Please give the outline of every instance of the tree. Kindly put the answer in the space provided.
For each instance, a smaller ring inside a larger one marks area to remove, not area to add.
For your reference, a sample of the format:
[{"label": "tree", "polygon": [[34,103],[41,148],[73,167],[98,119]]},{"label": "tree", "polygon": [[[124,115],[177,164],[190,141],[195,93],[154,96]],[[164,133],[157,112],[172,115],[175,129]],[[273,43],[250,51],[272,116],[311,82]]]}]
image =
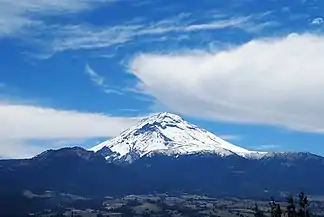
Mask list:
[{"label": "tree", "polygon": [[309,217],[310,215],[308,208],[309,204],[308,205],[308,200],[307,195],[306,197],[303,191],[299,194],[299,204],[300,208],[298,212],[298,216],[301,217]]},{"label": "tree", "polygon": [[[308,198],[303,191],[299,194],[299,204],[298,202],[299,208],[297,212],[296,209],[295,201],[292,195],[288,196],[287,199],[288,204],[287,207],[286,212],[288,217],[310,217],[311,215],[308,208],[309,207],[309,203]],[[281,217],[283,213],[280,204],[276,203],[273,197],[272,196],[269,204],[271,217]],[[254,212],[254,216],[257,217],[263,217],[265,216],[263,212],[261,211],[260,210],[257,204],[255,204]]]},{"label": "tree", "polygon": [[254,216],[257,217],[264,217],[265,216],[262,210],[260,210],[257,204],[255,204],[254,211]]},{"label": "tree", "polygon": [[288,204],[287,207],[287,213],[288,217],[296,217],[296,209],[294,199],[292,195],[289,195],[287,199]]},{"label": "tree", "polygon": [[288,217],[310,217],[311,215],[308,209],[309,204],[308,199],[304,192],[302,191],[299,195],[299,208],[297,212],[294,200],[292,196],[289,196],[288,198],[288,202],[287,211]]},{"label": "tree", "polygon": [[282,213],[282,212],[280,204],[277,204],[275,201],[273,197],[272,196],[270,203],[269,203],[271,210],[270,209],[271,217],[281,217]]}]

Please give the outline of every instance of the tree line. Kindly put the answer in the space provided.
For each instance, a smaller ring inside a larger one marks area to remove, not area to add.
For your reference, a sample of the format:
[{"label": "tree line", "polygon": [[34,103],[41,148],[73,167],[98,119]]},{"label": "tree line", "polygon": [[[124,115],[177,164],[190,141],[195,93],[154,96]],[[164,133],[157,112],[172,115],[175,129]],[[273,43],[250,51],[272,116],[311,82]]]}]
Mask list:
[{"label": "tree line", "polygon": [[[285,208],[282,208],[280,204],[275,201],[273,197],[271,199],[269,203],[270,210],[266,213],[270,213],[270,217],[280,217],[284,216],[291,217],[308,217],[312,216],[309,210],[309,203],[308,198],[303,191],[298,196],[298,201],[297,203],[292,195],[291,195],[287,197],[287,204]],[[261,210],[257,204],[255,204],[254,212],[254,216],[257,217],[266,217],[265,212]]]}]

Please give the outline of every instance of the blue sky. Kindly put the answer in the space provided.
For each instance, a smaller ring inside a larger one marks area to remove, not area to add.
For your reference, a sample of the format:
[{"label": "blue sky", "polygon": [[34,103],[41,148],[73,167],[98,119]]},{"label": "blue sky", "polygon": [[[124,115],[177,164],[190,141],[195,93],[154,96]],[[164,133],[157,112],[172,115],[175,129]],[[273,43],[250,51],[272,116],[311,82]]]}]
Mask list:
[{"label": "blue sky", "polygon": [[0,156],[5,158],[12,157],[28,157],[50,148],[58,148],[68,145],[81,145],[89,147],[103,140],[116,136],[122,130],[131,126],[144,116],[161,111],[168,111],[181,115],[187,120],[207,129],[233,143],[248,149],[267,151],[308,151],[324,155],[323,143],[324,139],[324,73],[324,37],[323,0],[298,0],[294,1],[268,0],[259,1],[253,0],[202,0],[198,1],[180,0],[58,0],[22,0],[14,3],[10,0],[0,0],[0,123]]}]

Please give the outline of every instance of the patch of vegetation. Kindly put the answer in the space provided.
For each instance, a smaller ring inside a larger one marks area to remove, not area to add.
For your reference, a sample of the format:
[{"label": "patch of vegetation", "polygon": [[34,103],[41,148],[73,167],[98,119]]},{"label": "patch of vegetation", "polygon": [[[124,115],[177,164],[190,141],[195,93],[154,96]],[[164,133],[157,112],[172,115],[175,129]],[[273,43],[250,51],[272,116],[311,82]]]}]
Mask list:
[{"label": "patch of vegetation", "polygon": [[[303,191],[298,195],[298,200],[297,204],[295,198],[291,195],[288,196],[286,200],[286,207],[284,208],[283,209],[281,204],[276,202],[272,196],[270,203],[269,204],[270,209],[266,212],[269,213],[271,217],[280,217],[284,216],[291,217],[304,217],[319,216],[321,215],[316,215],[311,213],[309,209],[309,202],[308,198]],[[265,212],[261,210],[257,204],[256,203],[254,210],[254,216],[257,217],[263,217],[268,216]]]}]

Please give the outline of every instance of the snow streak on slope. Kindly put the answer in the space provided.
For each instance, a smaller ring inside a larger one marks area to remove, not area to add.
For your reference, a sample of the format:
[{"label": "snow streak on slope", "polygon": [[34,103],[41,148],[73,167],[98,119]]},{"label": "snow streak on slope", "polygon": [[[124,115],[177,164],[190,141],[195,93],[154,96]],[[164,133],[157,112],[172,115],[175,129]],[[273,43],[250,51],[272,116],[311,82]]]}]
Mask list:
[{"label": "snow streak on slope", "polygon": [[237,155],[244,157],[257,157],[263,154],[247,150],[229,143],[209,132],[185,121],[180,117],[176,115],[168,113],[161,113],[142,120],[138,125],[123,132],[119,137],[102,143],[89,150],[91,150],[96,152],[102,150],[104,147],[108,147],[111,151],[118,153],[119,158],[121,158],[130,155],[134,158],[134,156],[141,157],[150,153],[160,153],[168,155],[182,155],[198,153],[214,153],[222,156]]}]

